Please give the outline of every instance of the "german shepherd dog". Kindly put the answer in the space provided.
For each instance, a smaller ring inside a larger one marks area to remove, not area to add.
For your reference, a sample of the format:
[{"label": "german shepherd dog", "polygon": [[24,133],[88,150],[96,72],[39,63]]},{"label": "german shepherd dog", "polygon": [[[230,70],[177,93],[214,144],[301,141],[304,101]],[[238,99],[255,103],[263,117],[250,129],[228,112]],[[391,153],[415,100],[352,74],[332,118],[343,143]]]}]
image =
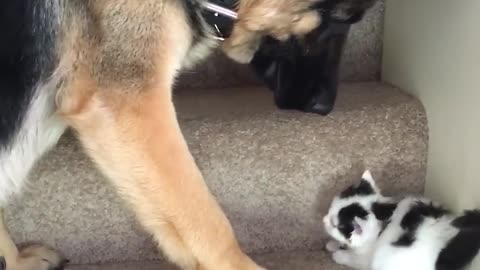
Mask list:
[{"label": "german shepherd dog", "polygon": [[[221,47],[228,56],[241,63],[250,62],[263,37],[268,35],[280,40],[309,33],[321,23],[321,14],[310,7],[323,0],[240,0],[235,6],[236,18],[229,36],[222,43],[213,26],[207,22],[204,10],[206,0],[5,0],[0,3],[0,27],[2,39],[0,43],[0,208],[5,207],[9,198],[20,192],[30,169],[39,158],[54,145],[67,128],[73,128],[87,153],[109,179],[134,212],[145,229],[152,235],[169,260],[183,270],[263,270],[240,249],[229,222],[207,187],[188,149],[177,122],[171,91],[177,74],[206,57],[214,47]],[[9,270],[39,270],[60,269],[66,262],[57,252],[43,245],[32,245],[18,249],[9,235],[2,218],[0,218],[0,267]]]}]

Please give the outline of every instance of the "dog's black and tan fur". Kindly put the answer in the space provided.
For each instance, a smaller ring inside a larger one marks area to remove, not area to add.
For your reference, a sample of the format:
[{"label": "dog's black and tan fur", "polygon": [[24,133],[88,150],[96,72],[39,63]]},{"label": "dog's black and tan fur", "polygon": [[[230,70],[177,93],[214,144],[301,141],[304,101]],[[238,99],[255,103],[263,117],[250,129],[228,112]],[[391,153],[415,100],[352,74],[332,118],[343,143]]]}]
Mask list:
[{"label": "dog's black and tan fur", "polygon": [[[90,156],[107,176],[135,212],[139,220],[152,235],[170,260],[185,270],[258,270],[262,269],[241,251],[227,219],[206,186],[181,134],[171,99],[171,89],[178,72],[207,56],[209,51],[220,45],[212,37],[210,28],[201,17],[199,0],[5,0],[0,2],[0,158],[0,210],[11,196],[19,192],[30,169],[38,158],[54,145],[67,127],[73,128]],[[320,21],[319,15],[308,8],[319,0],[240,0],[237,9],[239,16],[231,36],[221,46],[229,56],[241,62],[250,62],[262,36],[269,35],[282,39],[292,35],[302,35],[317,27]],[[19,251],[8,234],[6,226],[0,221],[0,255],[8,270],[45,270],[60,267],[65,262],[55,251],[40,245],[29,246]]]},{"label": "dog's black and tan fur", "polygon": [[[171,90],[177,73],[208,55],[210,50],[220,45],[211,35],[212,30],[202,19],[199,0],[5,0],[0,3],[0,25],[2,40],[0,45],[0,207],[5,205],[11,195],[18,193],[29,170],[40,156],[54,145],[67,127],[73,128],[90,156],[107,176],[132,208],[143,225],[153,236],[170,260],[185,270],[210,269],[235,270],[262,269],[240,250],[229,223],[205,184],[180,132],[171,98]],[[269,34],[285,36],[306,33],[317,26],[319,18],[307,8],[313,0],[244,0],[237,5],[240,16],[230,40],[223,44],[225,52],[242,63],[250,60],[262,35]],[[0,255],[8,270],[44,270],[57,268],[65,262],[51,249],[40,245],[30,246],[19,251],[8,234],[5,224],[0,221]]]}]

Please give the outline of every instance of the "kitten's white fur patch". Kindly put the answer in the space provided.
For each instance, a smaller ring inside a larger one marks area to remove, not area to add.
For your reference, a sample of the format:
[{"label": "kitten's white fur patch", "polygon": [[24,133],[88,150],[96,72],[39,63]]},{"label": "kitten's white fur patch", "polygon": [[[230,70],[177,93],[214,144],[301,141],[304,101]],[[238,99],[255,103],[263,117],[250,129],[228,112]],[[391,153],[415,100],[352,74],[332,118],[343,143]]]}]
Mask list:
[{"label": "kitten's white fur patch", "polygon": [[[435,265],[439,254],[452,238],[460,231],[450,224],[455,217],[447,214],[443,215],[439,218],[425,216],[415,232],[413,245],[409,246],[402,246],[394,245],[405,232],[401,225],[402,220],[412,207],[421,202],[428,205],[432,202],[426,198],[407,197],[399,201],[390,221],[382,233],[383,225],[376,218],[371,209],[372,204],[376,202],[381,203],[392,202],[394,198],[383,197],[376,185],[371,172],[367,170],[361,177],[370,183],[375,190],[375,194],[364,196],[352,196],[344,198],[336,196],[332,202],[327,215],[323,219],[325,228],[328,234],[339,243],[347,245],[347,249],[338,249],[338,245],[329,242],[326,247],[332,254],[333,260],[340,264],[360,270],[435,270]],[[361,234],[354,234],[348,239],[338,230],[338,215],[340,210],[354,203],[362,206],[370,214],[364,219],[357,219],[357,223],[362,227]],[[332,220],[336,221],[337,225],[332,224]]]},{"label": "kitten's white fur patch", "polygon": [[403,232],[402,228],[400,224],[404,216],[415,203],[420,200],[427,203],[431,201],[421,198],[409,197],[400,201],[390,223],[385,230],[380,236],[377,241],[371,262],[371,270],[398,270],[402,269],[415,270],[435,270],[435,265],[438,255],[452,237],[458,233],[458,229],[454,228],[450,224],[453,218],[447,215],[439,219],[427,218],[420,225],[415,235],[415,241],[411,247],[400,247],[391,244],[399,239]]}]

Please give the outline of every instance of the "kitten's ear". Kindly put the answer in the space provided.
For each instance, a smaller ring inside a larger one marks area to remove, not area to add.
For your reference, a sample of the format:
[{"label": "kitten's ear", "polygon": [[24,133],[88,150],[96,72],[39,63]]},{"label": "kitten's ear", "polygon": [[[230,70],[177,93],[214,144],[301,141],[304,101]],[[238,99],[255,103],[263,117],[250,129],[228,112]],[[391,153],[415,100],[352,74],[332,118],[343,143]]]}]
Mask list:
[{"label": "kitten's ear", "polygon": [[363,232],[363,231],[362,227],[365,221],[365,220],[362,219],[358,217],[355,217],[353,221],[353,229],[354,227],[353,233],[357,235],[361,235]]},{"label": "kitten's ear", "polygon": [[362,175],[362,179],[363,179],[370,182],[374,183],[375,181],[370,170],[365,170],[363,174]]},{"label": "kitten's ear", "polygon": [[362,175],[362,180],[366,182],[371,186],[375,193],[380,193],[380,191],[375,182],[375,179],[374,179],[370,170],[366,170]]}]

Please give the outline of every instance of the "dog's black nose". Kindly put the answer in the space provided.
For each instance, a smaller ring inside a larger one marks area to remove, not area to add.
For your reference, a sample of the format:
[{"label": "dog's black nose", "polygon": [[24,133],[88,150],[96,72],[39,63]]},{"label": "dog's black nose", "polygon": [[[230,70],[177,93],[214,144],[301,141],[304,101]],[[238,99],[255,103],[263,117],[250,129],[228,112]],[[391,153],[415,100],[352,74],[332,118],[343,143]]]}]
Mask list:
[{"label": "dog's black nose", "polygon": [[307,112],[316,113],[324,116],[332,112],[332,111],[335,106],[335,101],[337,98],[337,84],[332,80],[329,81],[327,77],[325,80],[317,82],[314,93],[309,99],[310,99],[306,104],[303,109]]},{"label": "dog's black nose", "polygon": [[334,93],[336,93],[336,89],[333,91],[325,91],[325,90],[317,92],[317,94],[310,97],[310,101],[308,102],[304,108],[304,111],[312,113],[316,113],[321,115],[324,116],[328,115],[333,109],[335,104],[335,98]]},{"label": "dog's black nose", "polygon": [[325,104],[314,102],[305,109],[306,112],[316,113],[321,115],[324,116],[328,115],[333,109],[333,105]]}]

